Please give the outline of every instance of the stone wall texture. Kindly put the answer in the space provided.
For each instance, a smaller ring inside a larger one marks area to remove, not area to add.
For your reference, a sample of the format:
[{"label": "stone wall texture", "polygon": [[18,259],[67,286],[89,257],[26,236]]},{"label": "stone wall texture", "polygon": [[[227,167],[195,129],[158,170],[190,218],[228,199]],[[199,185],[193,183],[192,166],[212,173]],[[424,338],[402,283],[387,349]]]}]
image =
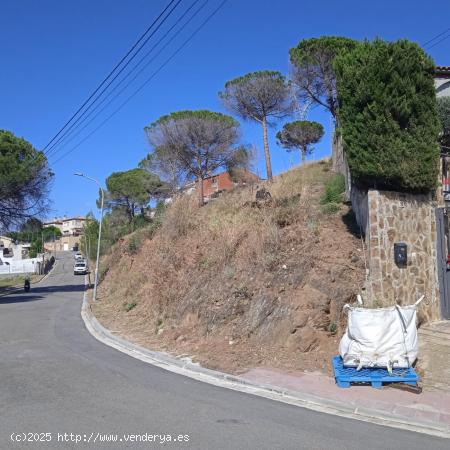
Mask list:
[{"label": "stone wall texture", "polygon": [[[369,303],[373,306],[390,306],[396,303],[404,305],[414,303],[421,295],[425,295],[425,305],[419,309],[419,318],[421,322],[426,322],[440,318],[440,306],[436,257],[436,223],[434,206],[431,197],[427,195],[416,195],[385,191],[369,190],[366,197],[359,200],[367,202],[366,240],[368,252],[368,263],[369,273],[366,290]],[[407,266],[403,268],[397,266],[394,260],[394,245],[397,241],[407,243],[408,259]]]}]

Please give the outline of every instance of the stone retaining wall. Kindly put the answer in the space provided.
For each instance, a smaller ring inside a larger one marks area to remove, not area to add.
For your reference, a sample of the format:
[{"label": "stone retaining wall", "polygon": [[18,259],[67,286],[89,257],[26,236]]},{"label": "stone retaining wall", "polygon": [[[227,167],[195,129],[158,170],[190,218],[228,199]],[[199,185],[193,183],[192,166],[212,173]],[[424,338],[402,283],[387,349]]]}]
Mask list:
[{"label": "stone retaining wall", "polygon": [[[436,265],[436,223],[434,206],[430,195],[416,195],[385,191],[369,190],[367,194],[367,200],[362,196],[361,201],[367,201],[366,243],[368,248],[368,255],[369,277],[366,288],[368,300],[374,306],[386,306],[396,304],[410,304],[414,302],[422,295],[426,295],[426,305],[420,309],[421,321],[427,321],[439,319],[439,295]],[[408,257],[407,267],[398,267],[394,260],[394,245],[397,241],[407,243]]]}]

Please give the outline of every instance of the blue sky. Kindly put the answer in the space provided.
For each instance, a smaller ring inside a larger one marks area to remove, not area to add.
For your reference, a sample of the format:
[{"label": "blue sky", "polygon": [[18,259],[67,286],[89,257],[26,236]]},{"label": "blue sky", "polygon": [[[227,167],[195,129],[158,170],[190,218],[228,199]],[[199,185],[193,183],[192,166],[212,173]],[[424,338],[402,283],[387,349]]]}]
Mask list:
[{"label": "blue sky", "polygon": [[[219,4],[221,0],[210,0],[193,25],[180,35],[119,99],[66,147],[61,148],[50,161],[56,175],[51,194],[52,210],[49,216],[82,214],[95,209],[97,188],[86,180],[73,176],[74,172],[81,171],[102,181],[112,172],[134,168],[149,150],[143,130],[145,126],[164,114],[183,109],[207,109],[223,111],[217,94],[227,80],[251,71],[267,69],[288,73],[288,50],[302,39],[324,35],[342,35],[357,39],[380,37],[389,41],[404,37],[422,44],[449,27],[450,2],[443,0],[408,0],[365,2],[353,0],[229,0],[193,40],[135,97],[115,116],[81,145],[54,165],[55,160],[71,149],[104,119],[154,71],[183,41],[198,24]],[[1,67],[0,74],[0,127],[27,139],[38,149],[42,149],[120,59],[168,2],[168,0],[0,0],[1,25],[0,30]],[[280,173],[298,162],[298,156],[288,153],[275,145],[275,128],[269,132],[274,173]],[[309,119],[320,121],[328,132],[316,147],[314,158],[330,155],[330,116],[318,108],[310,112]],[[265,175],[262,148],[261,130],[257,124],[242,123],[242,142],[257,145],[260,160],[258,165],[260,174]],[[450,65],[450,37],[429,51],[438,65]],[[195,0],[182,0],[178,15]]]}]

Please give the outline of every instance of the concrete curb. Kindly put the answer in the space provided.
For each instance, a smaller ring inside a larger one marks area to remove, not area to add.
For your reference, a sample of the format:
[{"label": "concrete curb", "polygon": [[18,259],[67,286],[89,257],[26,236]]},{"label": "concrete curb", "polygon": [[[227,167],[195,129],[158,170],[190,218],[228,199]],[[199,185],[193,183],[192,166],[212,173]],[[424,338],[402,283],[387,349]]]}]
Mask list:
[{"label": "concrete curb", "polygon": [[407,430],[450,439],[450,426],[432,422],[412,420],[408,418],[387,413],[380,411],[362,407],[356,407],[332,400],[296,391],[292,391],[269,385],[257,384],[240,377],[204,368],[184,358],[177,358],[165,353],[152,351],[116,336],[100,324],[93,314],[86,297],[85,291],[82,304],[81,315],[88,331],[98,340],[106,345],[142,361],[172,372],[209,384],[270,399],[320,412],[363,421],[385,426]]}]

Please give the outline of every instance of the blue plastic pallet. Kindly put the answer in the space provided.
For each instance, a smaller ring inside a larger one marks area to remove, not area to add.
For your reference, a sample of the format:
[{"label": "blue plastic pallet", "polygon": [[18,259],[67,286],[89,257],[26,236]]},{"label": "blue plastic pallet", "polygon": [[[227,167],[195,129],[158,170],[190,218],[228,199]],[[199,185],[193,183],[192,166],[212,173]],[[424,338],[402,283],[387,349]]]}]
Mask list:
[{"label": "blue plastic pallet", "polygon": [[332,360],[335,379],[338,386],[342,388],[348,388],[353,383],[370,383],[373,388],[381,388],[383,383],[402,382],[409,385],[416,386],[419,378],[414,369],[415,368],[394,368],[391,376],[385,368],[363,368],[358,371],[352,367],[344,367],[342,359],[340,356],[334,356]]}]

